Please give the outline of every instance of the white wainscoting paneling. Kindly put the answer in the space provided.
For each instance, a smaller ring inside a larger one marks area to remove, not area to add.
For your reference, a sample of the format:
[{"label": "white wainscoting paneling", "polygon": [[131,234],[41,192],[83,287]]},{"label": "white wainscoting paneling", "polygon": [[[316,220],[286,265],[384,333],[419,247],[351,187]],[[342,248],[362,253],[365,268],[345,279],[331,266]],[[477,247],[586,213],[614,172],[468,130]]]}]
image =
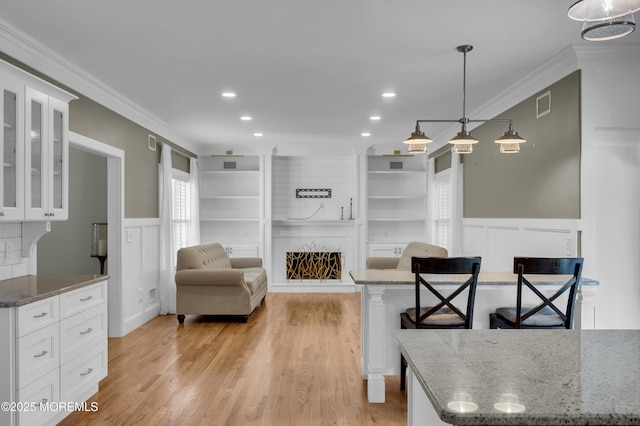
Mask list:
[{"label": "white wainscoting paneling", "polygon": [[123,264],[123,310],[124,326],[123,334],[126,334],[153,318],[159,314],[158,284],[159,280],[159,243],[160,223],[158,218],[148,219],[124,219]]},{"label": "white wainscoting paneling", "polygon": [[578,233],[579,219],[501,219],[465,218],[462,222],[462,252],[464,256],[482,256],[482,271],[511,271],[513,267],[513,256],[550,257],[568,257],[577,256],[579,252]]}]

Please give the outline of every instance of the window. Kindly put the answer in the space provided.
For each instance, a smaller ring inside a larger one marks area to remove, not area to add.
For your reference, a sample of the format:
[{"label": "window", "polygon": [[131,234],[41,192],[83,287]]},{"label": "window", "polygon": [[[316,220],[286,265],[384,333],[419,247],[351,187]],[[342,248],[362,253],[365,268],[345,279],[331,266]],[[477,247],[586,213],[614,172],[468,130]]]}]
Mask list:
[{"label": "window", "polygon": [[434,221],[434,234],[435,244],[444,248],[451,249],[449,240],[451,229],[451,169],[446,170],[435,174],[435,192]]},{"label": "window", "polygon": [[172,235],[174,250],[174,265],[177,264],[177,251],[182,248],[190,245],[191,209],[191,192],[189,178],[188,174],[179,174],[174,171],[172,182]]}]

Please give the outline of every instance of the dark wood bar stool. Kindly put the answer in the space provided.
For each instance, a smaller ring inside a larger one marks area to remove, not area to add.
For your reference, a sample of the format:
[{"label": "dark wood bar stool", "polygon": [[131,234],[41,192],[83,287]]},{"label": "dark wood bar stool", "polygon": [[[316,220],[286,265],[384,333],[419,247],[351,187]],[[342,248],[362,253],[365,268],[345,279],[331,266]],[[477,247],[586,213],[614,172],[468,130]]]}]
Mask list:
[{"label": "dark wood bar stool", "polygon": [[[400,315],[401,329],[449,329],[454,328],[471,329],[473,322],[473,314],[476,290],[481,263],[481,257],[411,257],[411,270],[415,277],[415,306],[409,308]],[[468,279],[445,297],[430,283],[421,274],[450,274],[469,275]],[[425,307],[421,306],[421,297],[420,292],[423,286],[439,300],[435,305]],[[406,373],[407,363],[401,353],[401,391],[406,388]],[[460,309],[461,303],[466,292],[466,308]],[[457,297],[459,301],[457,307],[453,302]]]},{"label": "dark wood bar stool", "polygon": [[[514,257],[514,273],[518,273],[516,307],[500,307],[495,312],[490,314],[490,328],[529,329],[571,329],[573,325],[574,310],[583,264],[583,258],[579,257],[573,258],[544,258]],[[570,279],[558,290],[548,298],[526,278],[526,274],[561,275],[571,275]],[[522,307],[523,288],[526,288],[540,299],[541,303],[533,307]],[[556,300],[568,290],[568,294],[566,306],[558,306]]]}]

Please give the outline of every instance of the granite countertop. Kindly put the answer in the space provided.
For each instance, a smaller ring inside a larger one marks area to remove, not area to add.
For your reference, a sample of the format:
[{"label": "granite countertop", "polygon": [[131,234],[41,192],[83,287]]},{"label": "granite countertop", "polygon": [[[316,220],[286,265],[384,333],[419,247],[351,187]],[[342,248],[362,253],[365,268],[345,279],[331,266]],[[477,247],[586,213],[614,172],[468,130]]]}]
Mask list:
[{"label": "granite countertop", "polygon": [[[401,350],[439,416],[445,422],[460,425],[495,425],[608,424],[640,424],[640,330],[396,330]],[[477,409],[472,412],[457,412],[456,407],[464,406]],[[509,414],[499,409],[513,410]]]},{"label": "granite countertop", "polygon": [[[388,270],[368,269],[366,270],[352,270],[349,273],[355,284],[380,285],[413,285],[415,282],[414,274],[409,271],[401,270]],[[515,285],[517,282],[517,274],[510,272],[479,272],[478,285],[486,286],[491,285]],[[568,275],[527,275],[527,278],[533,283],[539,285],[563,285],[572,276]],[[429,282],[433,283],[446,285],[447,284],[458,285],[468,279],[468,275],[440,275],[422,274]],[[599,281],[581,276],[580,285],[599,285]]]},{"label": "granite countertop", "polygon": [[0,281],[0,307],[12,307],[24,305],[30,303],[99,282],[107,280],[109,275],[29,275],[12,279]]}]

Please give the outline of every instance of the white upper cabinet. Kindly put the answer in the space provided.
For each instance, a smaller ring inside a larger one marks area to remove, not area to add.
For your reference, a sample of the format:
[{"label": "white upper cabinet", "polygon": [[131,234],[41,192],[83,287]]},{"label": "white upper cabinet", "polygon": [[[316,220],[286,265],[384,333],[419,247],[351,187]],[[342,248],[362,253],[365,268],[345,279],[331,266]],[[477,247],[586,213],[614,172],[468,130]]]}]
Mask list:
[{"label": "white upper cabinet", "polygon": [[0,207],[0,220],[7,221],[14,221],[24,219],[24,193],[22,189],[24,185],[24,146],[21,142],[24,138],[24,114],[24,86],[5,77],[0,83],[0,90],[2,94],[2,101],[0,105],[0,115],[3,119],[3,131],[0,141],[0,162],[3,166],[3,170],[0,176],[0,199],[2,203]]},{"label": "white upper cabinet", "polygon": [[58,100],[31,88],[26,89],[26,127],[27,135],[25,147],[25,154],[27,165],[25,192],[25,220],[68,220],[68,104]]},{"label": "white upper cabinet", "polygon": [[0,153],[4,171],[0,177],[1,204],[0,209],[0,221],[47,221],[68,219],[68,104],[75,96],[7,63],[0,61],[0,87],[3,97],[0,113],[3,117],[4,129],[1,141]]}]

